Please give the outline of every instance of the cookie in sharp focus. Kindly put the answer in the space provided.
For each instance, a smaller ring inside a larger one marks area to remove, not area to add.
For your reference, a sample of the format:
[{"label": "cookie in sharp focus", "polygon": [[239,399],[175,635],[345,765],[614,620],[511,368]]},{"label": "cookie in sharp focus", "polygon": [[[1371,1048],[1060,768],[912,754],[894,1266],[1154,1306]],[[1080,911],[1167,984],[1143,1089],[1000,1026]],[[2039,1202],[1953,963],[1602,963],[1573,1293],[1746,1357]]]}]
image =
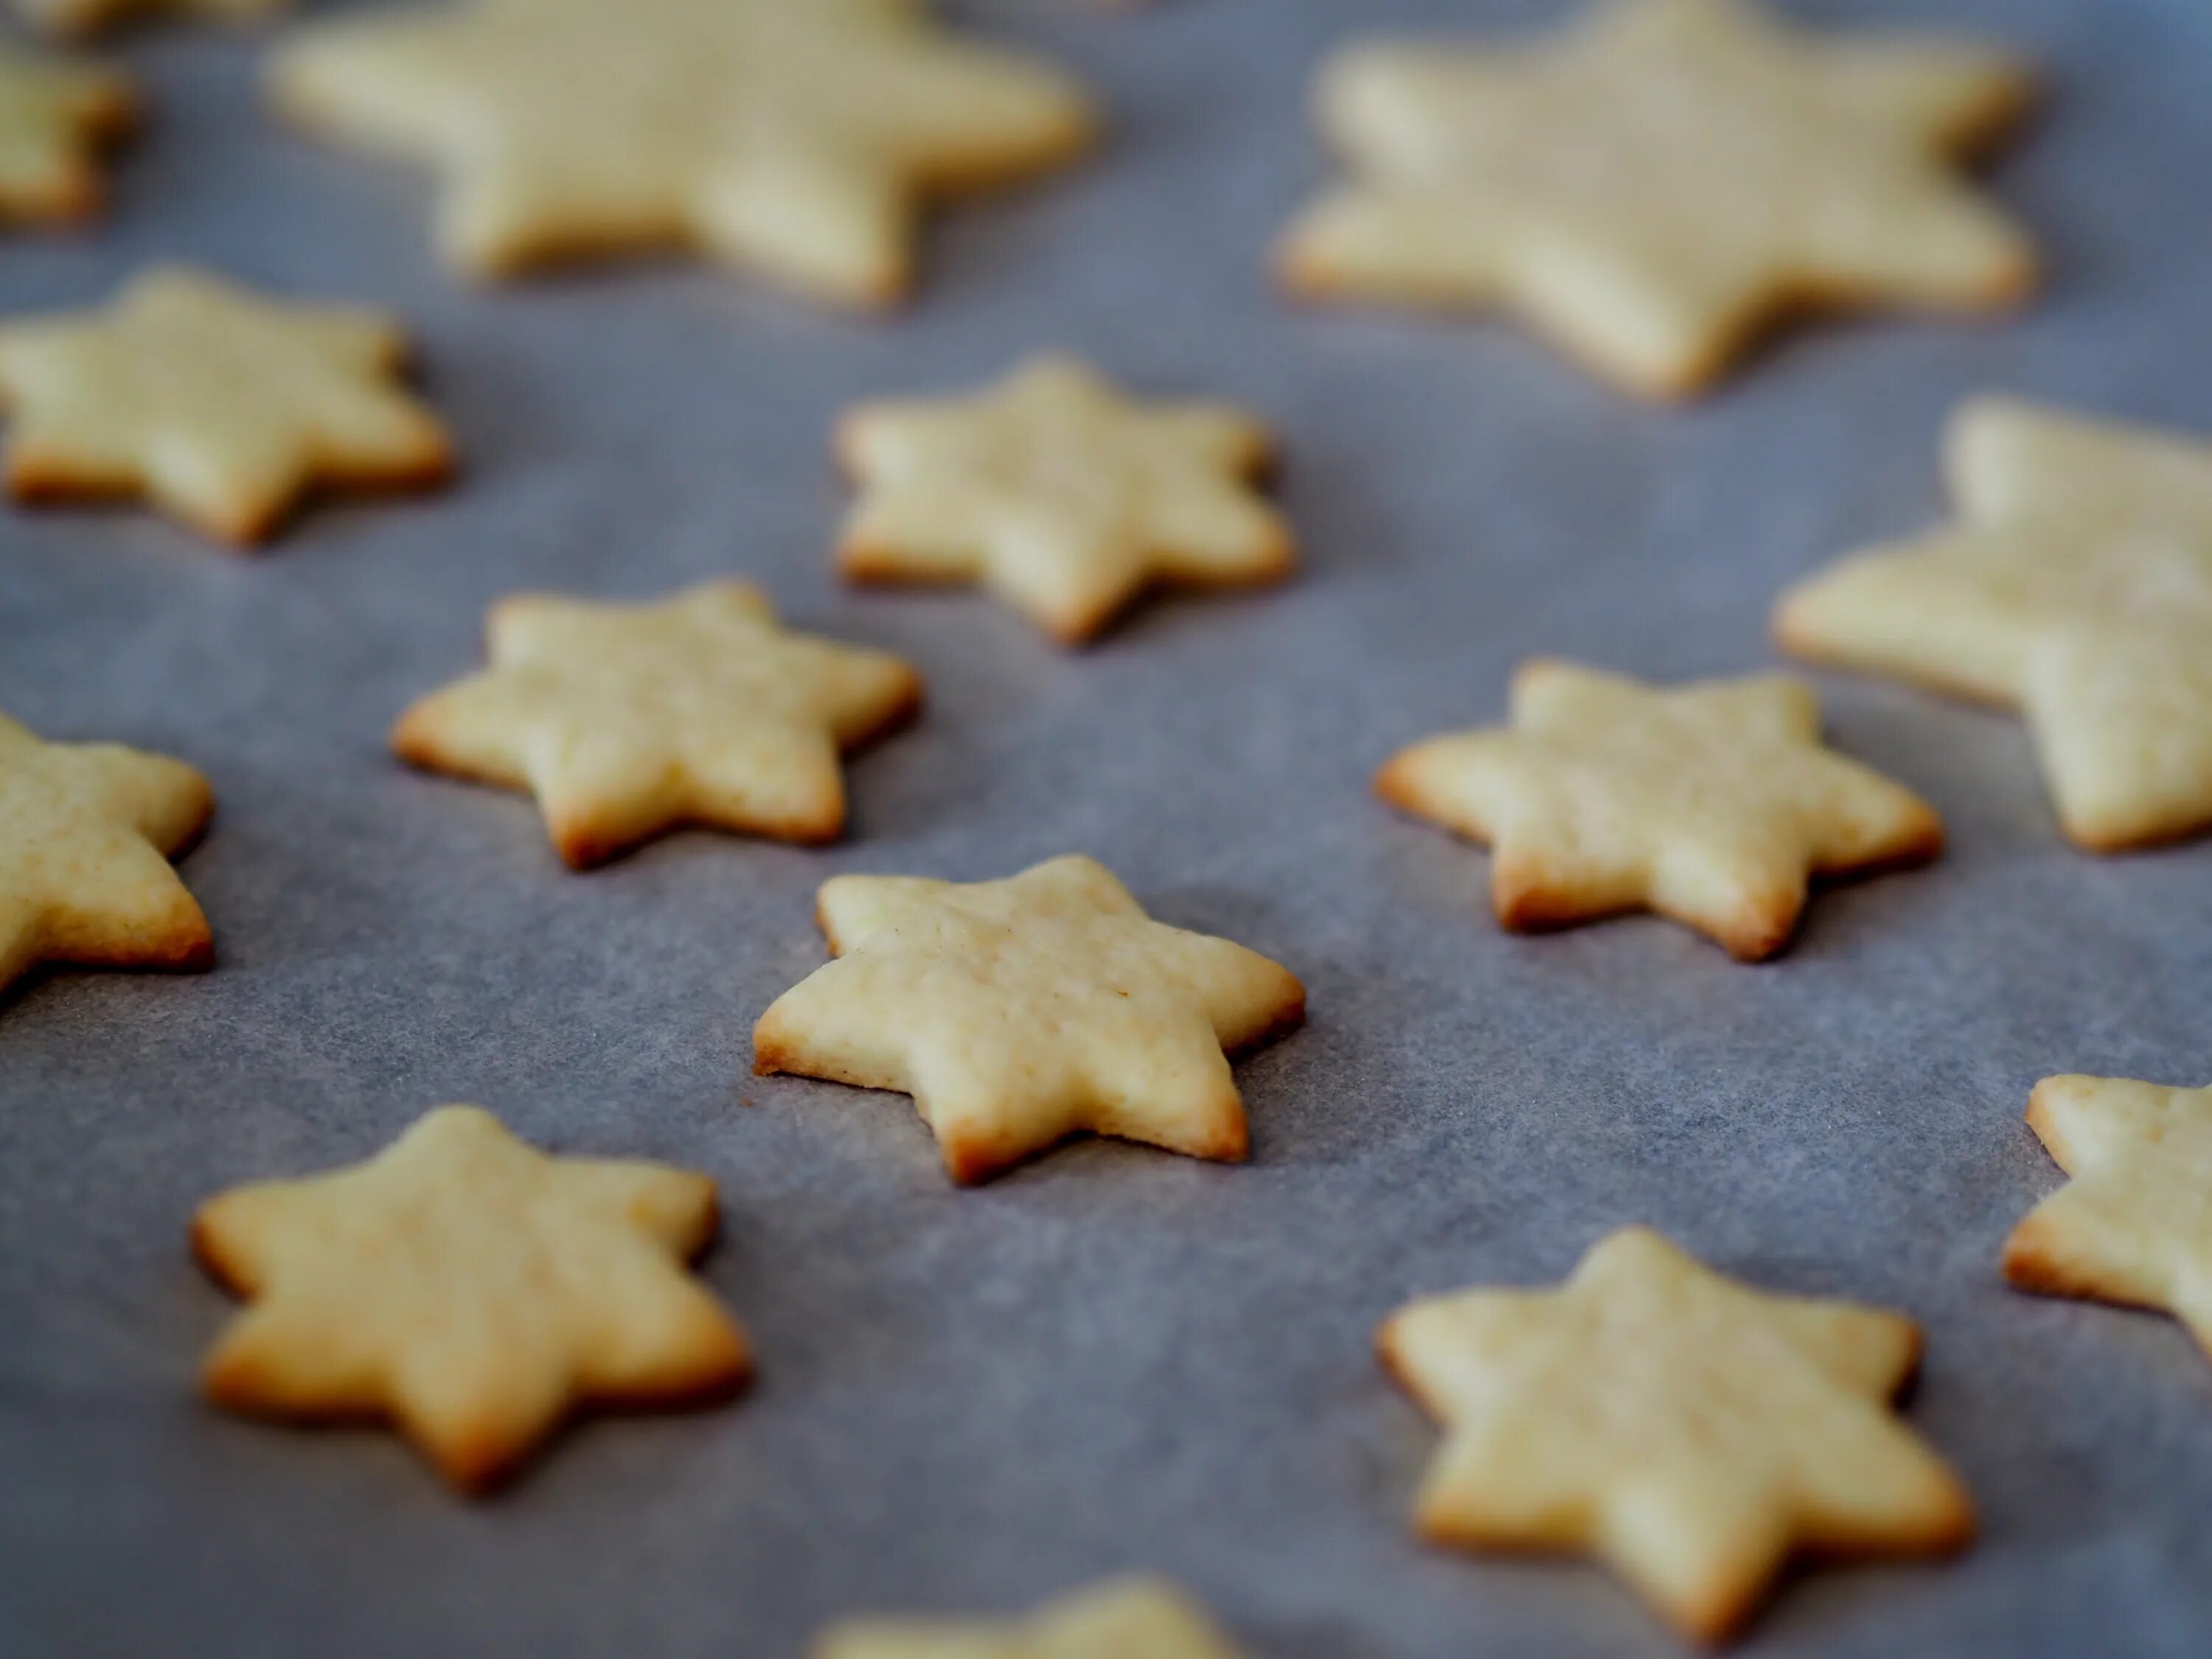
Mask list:
[{"label": "cookie in sharp focus", "polygon": [[210,1400],[241,1412],[305,1422],[387,1418],[458,1487],[481,1492],[507,1478],[578,1405],[641,1407],[720,1397],[745,1382],[751,1364],[744,1334],[683,1265],[706,1248],[716,1229],[716,1187],[706,1176],[647,1163],[550,1157],[521,1142],[482,1108],[447,1106],[429,1113],[374,1158],[328,1174],[236,1188],[204,1203],[191,1226],[196,1254],[222,1283],[247,1301],[207,1357],[203,1380]]},{"label": "cookie in sharp focus", "polygon": [[572,868],[587,869],[668,830],[691,824],[802,842],[825,842],[842,833],[847,811],[840,755],[909,720],[923,696],[919,675],[896,656],[785,630],[760,589],[742,581],[718,580],[647,604],[603,603],[548,594],[516,594],[493,606],[487,629],[489,666],[413,704],[396,724],[392,743],[402,759],[427,769],[534,793],[558,853]]},{"label": "cookie in sharp focus", "polygon": [[1933,809],[1908,790],[1821,744],[1818,705],[1810,688],[1784,676],[1761,675],[1664,688],[1569,663],[1540,659],[1524,664],[1513,678],[1510,724],[1432,738],[1401,751],[1377,774],[1376,790],[1389,803],[1492,847],[1493,905],[1500,924],[1513,929],[1550,928],[1647,908],[1709,934],[1740,960],[1765,960],[1784,949],[1796,932],[1814,877],[1832,878],[1925,860],[1942,849],[1942,826]]},{"label": "cookie in sharp focus", "polygon": [[1120,1137],[1201,1158],[1241,1162],[1249,1147],[1245,1112],[1227,1060],[1291,1028],[1304,1018],[1304,988],[1285,969],[1241,945],[1154,922],[1112,873],[1090,858],[1068,854],[1003,880],[967,884],[913,878],[837,877],[822,888],[817,912],[836,958],[775,1001],[753,1030],[756,1073],[788,1073],[911,1095],[956,1182],[980,1182],[1081,1131]]}]

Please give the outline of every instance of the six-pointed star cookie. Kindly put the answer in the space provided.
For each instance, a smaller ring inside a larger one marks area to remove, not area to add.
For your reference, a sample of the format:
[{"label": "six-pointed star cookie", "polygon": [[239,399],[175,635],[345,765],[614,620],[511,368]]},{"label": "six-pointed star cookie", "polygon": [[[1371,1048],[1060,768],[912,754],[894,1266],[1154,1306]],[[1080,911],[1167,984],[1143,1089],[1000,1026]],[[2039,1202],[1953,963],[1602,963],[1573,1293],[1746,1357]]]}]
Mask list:
[{"label": "six-pointed star cookie", "polygon": [[712,1297],[682,1270],[715,1231],[716,1188],[707,1176],[652,1164],[550,1158],[518,1140],[483,1109],[455,1106],[434,1110],[373,1160],[316,1177],[244,1186],[208,1201],[192,1224],[194,1249],[216,1277],[253,1304],[234,1319],[206,1360],[204,1387],[216,1402],[240,1410],[311,1420],[388,1415],[456,1485],[482,1490],[507,1474],[577,1403],[669,1404],[728,1392],[749,1375],[746,1339]]},{"label": "six-pointed star cookie", "polygon": [[488,0],[443,15],[349,20],[313,29],[279,55],[272,82],[278,103],[301,121],[338,137],[436,163],[451,181],[440,225],[445,251],[465,270],[496,276],[571,255],[689,246],[812,295],[852,304],[884,304],[910,287],[913,210],[921,198],[1007,181],[1064,161],[1087,146],[1094,122],[1087,99],[1063,76],[1021,58],[951,40],[910,0]]},{"label": "six-pointed star cookie", "polygon": [[837,877],[821,888],[817,915],[836,959],[784,994],[759,1019],[753,1036],[757,1073],[792,1073],[911,1094],[956,1182],[977,1182],[1080,1130],[1113,1135],[1201,1158],[1237,1162],[1247,1154],[1246,1118],[1225,1055],[1258,1045],[1303,1018],[1304,989],[1285,969],[1239,945],[1152,922],[1118,880],[1093,860],[1069,854],[1003,880],[968,884],[908,878]]},{"label": "six-pointed star cookie", "polygon": [[1493,847],[1492,893],[1498,920],[1510,929],[1548,927],[1647,907],[1710,934],[1741,960],[1764,960],[1787,945],[1806,902],[1808,880],[1928,859],[1941,850],[1943,830],[1933,809],[1901,787],[1820,745],[1817,700],[1805,685],[1771,674],[1658,690],[1626,678],[1549,660],[1524,664],[1513,680],[1511,726],[1433,738],[1400,752],[1379,772],[1375,787],[1386,801]]},{"label": "six-pointed star cookie", "polygon": [[694,823],[808,842],[836,839],[846,821],[840,754],[908,719],[921,700],[921,682],[910,666],[889,654],[784,632],[764,595],[748,583],[716,580],[653,605],[602,604],[533,593],[507,598],[491,610],[488,629],[490,668],[422,700],[404,714],[392,737],[396,752],[416,765],[536,793],[559,854],[572,868],[588,868],[674,826]]},{"label": "six-pointed star cookie", "polygon": [[1763,1295],[1718,1275],[1649,1230],[1627,1228],[1600,1242],[1559,1291],[1478,1290],[1416,1302],[1392,1316],[1379,1333],[1383,1361],[1446,1429],[1446,1442],[1423,1482],[1415,1509],[1419,1530],[1435,1541],[1472,1547],[1586,1550],[1599,1555],[1682,1630],[1713,1640],[1739,1626],[1794,1548],[1858,1554],[1937,1553],[1963,1545],[1973,1529],[1970,1500],[1950,1471],[1886,1409],[1917,1364],[1919,1333],[1906,1317],[1847,1303]]},{"label": "six-pointed star cookie", "polygon": [[1856,555],[1785,595],[1777,611],[1776,632],[1787,648],[1811,659],[1887,673],[2025,712],[2065,833],[2080,846],[2101,852],[2128,848],[2212,830],[2212,444],[1999,400],[1967,404],[1950,422],[1946,466],[1958,521],[1918,540]]},{"label": "six-pointed star cookie", "polygon": [[50,34],[82,38],[132,18],[185,18],[237,25],[258,21],[287,9],[290,0],[14,0],[15,8],[28,24]]},{"label": "six-pointed star cookie", "polygon": [[1236,1659],[1238,1651],[1191,1601],[1170,1583],[1149,1577],[1133,1577],[1105,1583],[1057,1598],[1024,1620],[983,1621],[928,1619],[848,1620],[824,1632],[813,1646],[812,1659]]},{"label": "six-pointed star cookie", "polygon": [[841,571],[857,580],[983,580],[1065,642],[1091,638],[1152,580],[1218,586],[1272,582],[1290,574],[1296,556],[1289,529],[1249,487],[1271,459],[1267,431],[1242,410],[1211,402],[1148,405],[1127,398],[1079,362],[1048,356],[1029,362],[998,386],[975,397],[863,404],[840,422],[836,449],[863,490],[844,528],[838,555]]},{"label": "six-pointed star cookie", "polygon": [[210,964],[213,946],[205,917],[167,860],[196,839],[213,811],[213,794],[204,777],[181,762],[118,745],[49,744],[0,714],[0,990],[39,962],[119,968],[197,969]]},{"label": "six-pointed star cookie", "polygon": [[1560,41],[1496,51],[1438,43],[1368,44],[1348,48],[1325,68],[1318,93],[1320,119],[1354,180],[1307,211],[1279,251],[1285,280],[1301,293],[1428,304],[1511,306],[1609,376],[1647,394],[1681,395],[1710,382],[1778,311],[1814,301],[1984,307],[2015,300],[2033,283],[2035,259],[2019,231],[1950,175],[1946,160],[1996,136],[2026,105],[2027,76],[2001,52],[1927,40],[1811,40],[1766,17],[1747,0],[1612,0]]},{"label": "six-pointed star cookie", "polygon": [[8,489],[20,499],[95,497],[142,493],[215,538],[241,545],[264,538],[310,486],[395,487],[434,483],[451,471],[451,446],[439,422],[392,382],[407,352],[404,334],[382,313],[362,307],[279,303],[194,270],[163,266],[139,276],[106,313],[44,318],[0,327],[0,397],[15,421],[6,471]]},{"label": "six-pointed star cookie", "polygon": [[53,222],[82,219],[98,209],[104,192],[94,157],[99,149],[127,131],[137,121],[139,100],[129,78],[111,70],[0,47],[0,219],[19,222]]},{"label": "six-pointed star cookie", "polygon": [[2212,1088],[2172,1088],[2134,1080],[2069,1075],[2045,1079],[2033,1091],[2027,1121],[2071,1182],[2036,1208],[2013,1232],[2005,1247],[2004,1268],[2012,1283],[2035,1291],[2166,1310],[2179,1318],[2212,1356]]}]

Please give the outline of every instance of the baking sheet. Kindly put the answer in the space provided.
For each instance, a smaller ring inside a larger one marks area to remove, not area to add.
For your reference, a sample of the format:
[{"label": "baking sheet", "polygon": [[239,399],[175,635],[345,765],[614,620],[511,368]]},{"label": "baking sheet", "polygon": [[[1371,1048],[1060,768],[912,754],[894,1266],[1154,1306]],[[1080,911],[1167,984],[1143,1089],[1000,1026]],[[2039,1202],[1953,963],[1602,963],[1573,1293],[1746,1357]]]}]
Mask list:
[{"label": "baking sheet", "polygon": [[[1447,1556],[1413,1543],[1406,1515],[1435,1434],[1370,1359],[1373,1324],[1408,1296],[1479,1282],[1552,1282],[1607,1228],[1644,1220],[1759,1285],[1893,1304],[1926,1322],[1929,1358],[1910,1418],[1972,1483],[1984,1536],[1960,1564],[1815,1572],[1780,1595],[1747,1650],[1790,1656],[2198,1656],[2212,1650],[2212,1371],[2171,1322],[2008,1292],[1998,1243],[2057,1176],[2019,1120],[2032,1081],[2061,1069],[2195,1082],[2212,1076],[2212,845],[2098,861],[2061,845],[2017,723],[1869,681],[1820,680],[1838,744],[1930,796],[1954,832],[1942,864],[1824,896],[1791,956],[1749,969],[1677,927],[1637,920],[1519,941],[1489,925],[1481,856],[1372,802],[1369,771],[1405,739],[1495,717],[1514,661],[1549,651],[1662,678],[1757,667],[1773,593],[1842,550],[1937,516],[1936,431],[1962,393],[2001,387],[2199,429],[2212,428],[2212,245],[2202,217],[2212,20],[2191,0],[1805,0],[1792,13],[1824,22],[1950,21],[2014,40],[2055,67],[2052,112],[1995,179],[2051,252],[2052,293],[2013,325],[1853,324],[1794,335],[1714,401],[1671,413],[1623,403],[1507,328],[1281,309],[1264,295],[1259,252],[1323,173],[1301,113],[1309,64],[1328,41],[1376,25],[1535,27],[1563,9],[1535,0],[1174,0],[1146,12],[978,0],[958,13],[1078,65],[1113,108],[1112,143],[1088,169],[939,221],[918,308],[885,323],[844,321],[682,266],[630,267],[484,294],[446,281],[427,253],[425,181],[275,132],[253,95],[251,42],[182,30],[128,40],[159,106],[99,232],[0,246],[0,313],[94,302],[149,258],[183,255],[283,290],[386,301],[410,318],[470,471],[447,496],[318,510],[264,558],[235,561],[135,511],[0,516],[0,706],[55,738],[118,738],[191,758],[216,781],[221,819],[184,869],[217,929],[222,966],[204,977],[55,975],[0,1006],[0,1654],[781,1656],[849,1608],[1006,1608],[1125,1567],[1171,1570],[1261,1654],[1621,1656],[1671,1650],[1654,1620],[1594,1568]],[[389,1435],[271,1431],[201,1408],[194,1368],[228,1307],[184,1253],[191,1207],[223,1185],[366,1156],[430,1104],[465,1098],[561,1151],[658,1158],[711,1171],[726,1194],[726,1237],[704,1271],[757,1339],[761,1382],[734,1409],[589,1424],[496,1502],[457,1502]],[[1159,917],[1249,943],[1307,978],[1310,1025],[1242,1066],[1255,1158],[1237,1170],[1089,1142],[975,1192],[952,1191],[904,1099],[746,1073],[750,1022],[822,957],[811,895],[842,870],[988,878],[1079,848],[1113,866]],[[397,709],[475,664],[483,607],[521,586],[638,597],[724,572],[761,580],[797,624],[906,653],[930,679],[926,720],[854,766],[854,836],[828,853],[687,834],[586,878],[562,872],[524,799],[404,773],[381,748]],[[834,412],[860,394],[969,385],[1039,344],[1075,348],[1146,391],[1237,396],[1277,422],[1309,571],[1279,594],[1152,605],[1091,653],[1066,655],[982,598],[842,592],[823,554],[842,499],[823,443]]]}]

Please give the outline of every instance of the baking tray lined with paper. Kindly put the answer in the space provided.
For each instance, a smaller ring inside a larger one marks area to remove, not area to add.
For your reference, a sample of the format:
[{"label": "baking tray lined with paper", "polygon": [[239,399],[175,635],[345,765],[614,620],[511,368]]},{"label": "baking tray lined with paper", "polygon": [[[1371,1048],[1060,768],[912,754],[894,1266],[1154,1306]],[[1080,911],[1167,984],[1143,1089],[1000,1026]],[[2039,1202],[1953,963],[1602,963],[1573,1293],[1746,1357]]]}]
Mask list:
[{"label": "baking tray lined with paper", "polygon": [[[405,319],[463,471],[441,495],[317,504],[266,553],[236,560],[137,510],[10,509],[0,520],[0,708],[52,738],[112,738],[189,760],[214,782],[218,817],[181,868],[214,926],[219,963],[205,975],[46,975],[0,1009],[0,1652],[787,1655],[854,1610],[1008,1611],[1119,1570],[1172,1573],[1255,1654],[1401,1656],[1663,1653],[1674,1639],[1602,1570],[1426,1547],[1407,1518],[1437,1433],[1374,1362],[1375,1326],[1407,1299],[1476,1284],[1552,1285],[1608,1230],[1642,1222],[1759,1289],[1864,1300],[1918,1320],[1929,1347],[1905,1416],[1972,1489],[1981,1530],[1958,1559],[1810,1571],[1783,1587],[1744,1650],[1788,1655],[2195,1655],[2212,1646],[2212,1375],[2173,1321],[2008,1290],[2002,1239],[2063,1179],[2021,1119],[2033,1081],[2055,1072],[2212,1081],[2212,847],[2098,859],[2063,842],[2019,720],[1873,679],[1815,673],[1831,743],[1933,802],[1949,831],[1937,862],[1821,892],[1787,956],[1747,968],[1683,927],[1641,916],[1526,939],[1491,922],[1485,855],[1377,802],[1374,769],[1417,738],[1500,720],[1516,663],[1552,654],[1667,681],[1775,666],[1767,615],[1778,593],[1844,552],[1943,519],[1937,437],[1959,401],[1992,390],[2196,432],[2212,431],[2212,244],[2196,222],[2212,25],[2189,0],[1807,0],[1781,9],[1815,25],[1942,24],[2014,44],[2045,70],[2047,106],[1987,183],[2045,252],[2047,291],[2016,316],[1973,322],[1875,318],[1788,330],[1705,402],[1650,408],[1596,385],[1510,324],[1291,307],[1269,290],[1266,250],[1329,173],[1305,110],[1312,67],[1329,44],[1375,30],[1538,29],[1571,9],[1537,0],[1170,0],[1138,10],[974,0],[951,14],[1072,68],[1108,112],[1101,150],[1080,167],[934,218],[910,311],[855,322],[673,263],[582,270],[494,290],[453,282],[428,246],[428,181],[287,133],[261,105],[255,40],[177,30],[124,38],[157,114],[118,163],[110,217],[82,235],[11,234],[0,255],[0,315],[96,304],[155,258],[187,258],[283,295],[374,301]],[[192,1209],[223,1187],[363,1158],[443,1101],[477,1101],[549,1150],[700,1169],[720,1185],[724,1228],[701,1273],[751,1334],[760,1372],[745,1398],[705,1413],[585,1419],[495,1499],[457,1500],[389,1433],[274,1430],[203,1406],[196,1368],[232,1306],[186,1254]],[[1097,857],[1158,919],[1249,945],[1304,980],[1307,1024],[1238,1063],[1253,1156],[1237,1167],[1084,1139],[972,1191],[952,1188],[906,1098],[750,1073],[752,1021],[824,958],[814,893],[839,872],[997,878],[1070,850]],[[920,720],[852,761],[848,834],[828,849],[686,832],[582,876],[562,870],[527,799],[407,771],[385,746],[399,710],[479,665],[485,607],[523,588],[638,600],[722,575],[760,583],[791,626],[901,654],[928,681]],[[1078,353],[1144,396],[1232,398],[1272,424],[1302,571],[1268,592],[1149,600],[1089,649],[1066,651],[982,593],[845,589],[829,556],[848,495],[828,453],[836,416],[862,398],[967,391],[1045,346]]]}]

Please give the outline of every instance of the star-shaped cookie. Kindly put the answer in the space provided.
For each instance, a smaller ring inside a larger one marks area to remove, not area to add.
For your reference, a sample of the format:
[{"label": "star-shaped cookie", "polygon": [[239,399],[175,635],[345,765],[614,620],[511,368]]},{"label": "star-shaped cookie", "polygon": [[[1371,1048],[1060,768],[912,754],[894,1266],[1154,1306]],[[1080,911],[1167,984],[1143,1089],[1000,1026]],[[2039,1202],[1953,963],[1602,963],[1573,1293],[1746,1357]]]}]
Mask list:
[{"label": "star-shaped cookie", "polygon": [[271,82],[278,104],[302,123],[337,137],[437,165],[449,182],[438,230],[447,256],[467,271],[495,276],[580,255],[690,247],[809,295],[854,306],[887,304],[910,288],[915,207],[925,199],[1007,182],[1064,162],[1088,146],[1095,123],[1089,100],[1068,78],[1031,60],[952,39],[913,0],[485,0],[442,15],[349,19],[307,31],[278,56]]},{"label": "star-shaped cookie", "polygon": [[1477,1290],[1415,1302],[1392,1316],[1378,1334],[1383,1362],[1444,1427],[1447,1438],[1419,1492],[1415,1523],[1427,1539],[1469,1547],[1586,1551],[1599,1556],[1682,1631],[1705,1640],[1723,1638],[1741,1625],[1795,1549],[1857,1555],[1935,1553],[1961,1547],[1972,1534],[1972,1504],[1957,1479],[1887,1407],[1917,1366],[1920,1334],[1906,1317],[1844,1302],[1764,1295],[1717,1274],[1653,1231],[1631,1227],[1599,1242],[1558,1291]]},{"label": "star-shaped cookie", "polygon": [[2165,1310],[2179,1317],[2212,1356],[2212,1088],[2174,1088],[2133,1080],[2070,1075],[2043,1079],[2032,1094],[2027,1121],[2071,1182],[2033,1210],[2007,1240],[2003,1266],[2011,1282],[2028,1290]]},{"label": "star-shaped cookie", "polygon": [[1942,825],[1932,809],[1906,789],[1820,745],[1818,704],[1810,689],[1784,676],[1763,675],[1658,690],[1625,677],[1552,660],[1524,663],[1513,681],[1510,726],[1435,737],[1398,753],[1377,775],[1376,790],[1388,802],[1493,848],[1492,900],[1499,923],[1510,929],[1547,928],[1645,908],[1708,933],[1741,961],[1762,960],[1781,951],[1794,933],[1813,877],[1833,877],[1926,860],[1942,849]]},{"label": "star-shaped cookie", "polygon": [[836,959],[784,994],[758,1020],[753,1036],[757,1073],[792,1073],[912,1095],[954,1181],[976,1182],[1082,1130],[1139,1141],[1199,1158],[1238,1162],[1247,1155],[1246,1116],[1226,1059],[1289,1030],[1304,1017],[1304,987],[1286,969],[1242,945],[1153,922],[1112,873],[1087,857],[1068,854],[1003,880],[968,884],[920,878],[838,877],[821,888],[817,912]]},{"label": "star-shaped cookie", "polygon": [[24,727],[0,714],[0,990],[40,962],[118,968],[199,969],[212,963],[212,939],[204,915],[168,862],[198,836],[214,811],[213,793],[203,775],[182,762],[118,745],[45,744]]},{"label": "star-shaped cookie", "polygon": [[707,1246],[716,1227],[716,1188],[707,1176],[652,1164],[550,1158],[519,1141],[482,1108],[452,1106],[434,1110],[373,1160],[316,1177],[240,1187],[204,1204],[191,1227],[195,1252],[218,1279],[252,1304],[234,1319],[206,1360],[204,1386],[216,1403],[246,1412],[313,1421],[388,1416],[456,1486],[483,1491],[511,1473],[578,1403],[632,1406],[683,1403],[727,1393],[747,1379],[750,1361],[744,1333],[682,1267]]},{"label": "star-shaped cookie", "polygon": [[784,631],[762,592],[744,581],[706,582],[657,604],[604,604],[540,594],[514,595],[492,607],[487,629],[490,667],[415,703],[392,732],[394,750],[410,764],[535,793],[560,856],[573,868],[587,869],[671,829],[691,823],[810,843],[836,839],[846,821],[840,754],[910,718],[923,695],[919,676],[896,657]]},{"label": "star-shaped cookie", "polygon": [[180,18],[234,25],[258,22],[288,8],[290,0],[14,0],[15,9],[27,24],[49,34],[76,38],[90,35],[125,21],[137,18]]},{"label": "star-shaped cookie", "polygon": [[1958,516],[1953,523],[1917,540],[1857,554],[1785,594],[1775,614],[1781,643],[1806,658],[1886,673],[2025,713],[2064,833],[2086,849],[2114,852],[2212,830],[2212,444],[1993,398],[1967,404],[1951,420],[1946,466]]},{"label": "star-shaped cookie", "polygon": [[0,47],[0,220],[20,223],[67,222],[88,217],[101,205],[105,191],[94,157],[100,149],[129,131],[138,119],[138,98],[131,79],[110,70]]},{"label": "star-shaped cookie", "polygon": [[1708,385],[1778,313],[1850,303],[1981,309],[2014,301],[2033,286],[2036,258],[2020,230],[1954,178],[1948,164],[2009,128],[2029,100],[2028,74],[2005,53],[1962,43],[1903,37],[1821,40],[1789,28],[1747,0],[1607,0],[1564,38],[1524,46],[1480,48],[1443,42],[1358,43],[1326,65],[1318,90],[1319,120],[1353,179],[1307,210],[1278,253],[1284,280],[1299,294],[1438,306],[1509,306],[1605,375],[1646,395],[1680,396]]},{"label": "star-shaped cookie", "polygon": [[1190,1601],[1170,1584],[1146,1577],[1108,1582],[1056,1598],[1025,1619],[982,1621],[930,1619],[848,1620],[823,1632],[811,1649],[811,1659],[1237,1659],[1238,1650]]},{"label": "star-shaped cookie", "polygon": [[23,500],[143,495],[209,535],[238,545],[264,540],[311,487],[399,488],[438,483],[452,470],[451,444],[440,423],[392,382],[408,349],[404,334],[386,316],[366,308],[272,301],[228,281],[182,267],[158,267],[137,277],[107,311],[46,318],[0,326],[0,396],[15,423],[5,468],[9,491]]},{"label": "star-shaped cookie", "polygon": [[1242,410],[1215,403],[1143,404],[1125,396],[1082,364],[1060,356],[1035,358],[993,388],[973,397],[865,404],[846,415],[836,435],[838,458],[862,490],[845,526],[838,553],[840,569],[854,580],[983,581],[1064,642],[1090,639],[1153,580],[1218,587],[1275,582],[1292,571],[1296,548],[1287,526],[1251,488],[1272,458],[1267,430]]}]

